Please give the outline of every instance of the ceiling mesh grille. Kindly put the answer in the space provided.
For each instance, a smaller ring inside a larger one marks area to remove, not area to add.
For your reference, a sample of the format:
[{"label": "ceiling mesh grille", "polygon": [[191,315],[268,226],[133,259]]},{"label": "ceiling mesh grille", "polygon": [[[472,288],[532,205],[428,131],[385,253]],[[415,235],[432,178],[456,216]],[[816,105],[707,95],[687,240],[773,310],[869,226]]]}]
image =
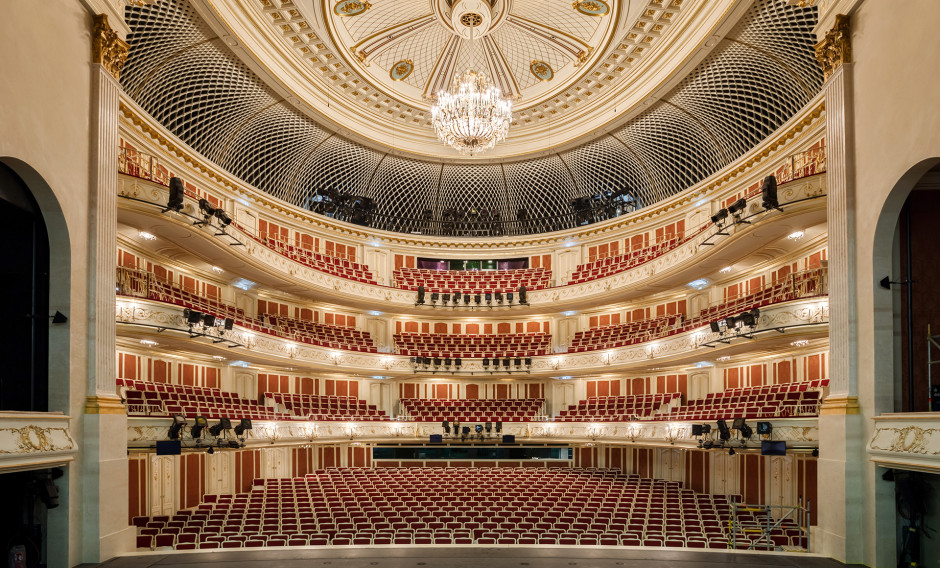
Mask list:
[{"label": "ceiling mesh grille", "polygon": [[[716,49],[659,102],[612,133],[557,155],[490,165],[440,164],[386,154],[332,134],[282,100],[217,38],[186,0],[168,0],[145,6],[126,7],[132,50],[121,77],[123,89],[158,121],[198,151],[257,189],[301,207],[349,220],[329,200],[349,204],[371,198],[375,208],[365,222],[378,229],[429,234],[476,236],[547,232],[597,220],[625,211],[603,207],[588,219],[575,213],[574,199],[585,198],[601,205],[612,196],[629,195],[635,208],[662,200],[704,179],[748,151],[790,118],[818,92],[823,81],[813,53],[816,8],[791,6],[784,0],[761,0],[752,7]],[[480,213],[484,210],[494,229],[481,231]]]}]

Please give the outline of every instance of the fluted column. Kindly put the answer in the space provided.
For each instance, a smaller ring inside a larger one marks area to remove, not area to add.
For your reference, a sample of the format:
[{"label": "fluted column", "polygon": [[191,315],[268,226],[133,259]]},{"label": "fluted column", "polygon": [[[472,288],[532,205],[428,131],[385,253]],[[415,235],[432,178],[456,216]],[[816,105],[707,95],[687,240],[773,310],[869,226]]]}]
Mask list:
[{"label": "fluted column", "polygon": [[109,25],[107,16],[102,14],[94,17],[92,40],[90,135],[90,189],[88,245],[89,262],[88,303],[90,307],[87,325],[88,347],[88,380],[83,424],[82,483],[82,556],[84,562],[99,562],[133,549],[134,531],[127,526],[128,498],[128,471],[125,410],[116,392],[115,267],[116,263],[117,171],[119,136],[119,106],[121,89],[118,77],[130,47]]}]

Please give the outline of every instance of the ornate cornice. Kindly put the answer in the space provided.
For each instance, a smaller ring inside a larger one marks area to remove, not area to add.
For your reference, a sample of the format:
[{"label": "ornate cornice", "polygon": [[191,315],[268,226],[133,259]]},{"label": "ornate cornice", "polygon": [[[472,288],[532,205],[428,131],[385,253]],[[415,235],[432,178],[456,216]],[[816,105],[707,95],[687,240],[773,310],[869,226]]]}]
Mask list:
[{"label": "ornate cornice", "polygon": [[852,396],[829,396],[822,402],[820,410],[820,415],[855,415],[860,413],[860,409],[858,401],[858,397]]},{"label": "ornate cornice", "polygon": [[816,58],[823,71],[824,78],[828,79],[842,64],[851,62],[851,33],[849,16],[840,13],[836,18],[834,27],[826,33],[825,38],[815,45]]},{"label": "ornate cornice", "polygon": [[933,473],[940,472],[940,416],[936,413],[898,413],[881,415],[871,419],[874,429],[868,445],[868,452],[874,462],[885,467],[922,471]]},{"label": "ornate cornice", "polygon": [[33,469],[72,460],[78,448],[72,436],[69,416],[57,413],[21,413],[11,412],[0,415],[0,471],[9,471],[25,469]]},{"label": "ornate cornice", "polygon": [[130,44],[121,38],[110,26],[107,14],[99,14],[94,17],[94,22],[92,38],[92,61],[102,65],[117,81],[130,50]]}]

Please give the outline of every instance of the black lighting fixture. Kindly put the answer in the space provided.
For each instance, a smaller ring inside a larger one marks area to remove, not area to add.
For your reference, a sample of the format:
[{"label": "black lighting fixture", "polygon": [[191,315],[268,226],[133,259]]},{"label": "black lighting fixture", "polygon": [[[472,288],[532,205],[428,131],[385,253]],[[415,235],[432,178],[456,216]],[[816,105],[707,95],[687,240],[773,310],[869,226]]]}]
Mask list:
[{"label": "black lighting fixture", "polygon": [[729,316],[725,318],[725,324],[727,329],[734,329],[736,326],[738,322],[737,318],[734,316]]},{"label": "black lighting fixture", "polygon": [[511,304],[513,300],[514,296],[513,292],[507,292],[506,295],[506,302],[509,304]]},{"label": "black lighting fixture", "polygon": [[471,296],[472,295],[464,293],[466,294],[463,294],[463,302],[465,305],[469,305],[471,301]]},{"label": "black lighting fixture", "polygon": [[438,302],[440,298],[440,294],[434,291],[431,295],[431,304],[436,303]]},{"label": "black lighting fixture", "polygon": [[693,437],[697,437],[705,435],[704,434],[703,426],[700,424],[693,424],[691,428],[691,432]]},{"label": "black lighting fixture", "polygon": [[189,325],[196,325],[202,323],[203,321],[204,314],[195,310],[187,308],[183,312],[183,316],[186,321]]},{"label": "black lighting fixture", "polygon": [[63,313],[57,310],[53,316],[51,316],[51,320],[52,324],[62,324],[67,323],[68,319]]},{"label": "black lighting fixture", "polygon": [[728,453],[730,456],[734,456],[736,453],[734,449],[735,448],[730,448],[728,452]]},{"label": "black lighting fixture", "polygon": [[211,217],[215,215],[217,210],[207,199],[201,198],[198,203],[199,203],[199,208],[203,215],[203,221],[199,222],[194,223],[200,225],[208,224]]},{"label": "black lighting fixture", "polygon": [[503,428],[503,424],[502,421],[497,421],[495,424],[495,430],[497,434],[501,433]]},{"label": "black lighting fixture", "polygon": [[515,358],[514,363],[516,367],[521,367],[523,362],[524,361],[520,358]]},{"label": "black lighting fixture", "polygon": [[771,422],[765,421],[758,421],[757,424],[757,431],[758,435],[771,435],[773,430],[773,426]]},{"label": "black lighting fixture", "polygon": [[443,422],[442,420],[442,428],[444,433],[448,435],[450,434],[451,426],[450,428],[450,423],[448,420],[444,420]]},{"label": "black lighting fixture", "polygon": [[214,211],[214,215],[217,219],[221,228],[224,230],[227,227],[232,223],[232,219],[225,211],[219,208]]},{"label": "black lighting fixture", "polygon": [[528,304],[527,299],[527,291],[526,286],[522,285],[519,289],[519,303],[523,305],[527,305]]},{"label": "black lighting fixture", "polygon": [[219,437],[223,431],[232,430],[231,420],[228,418],[220,418],[218,423],[209,428],[208,430],[211,435],[215,437]]},{"label": "black lighting fixture", "polygon": [[719,432],[719,439],[723,441],[731,440],[731,433],[725,420],[723,419],[717,420],[717,424]]},{"label": "black lighting fixture", "polygon": [[762,186],[762,207],[767,210],[772,209],[783,210],[779,207],[779,203],[777,193],[777,181],[775,175],[770,175],[764,178]]},{"label": "black lighting fixture", "polygon": [[450,367],[452,363],[452,359],[449,357],[445,357],[444,360],[444,367],[448,368]]},{"label": "black lighting fixture", "polygon": [[757,325],[760,312],[759,308],[755,308],[747,312],[744,312],[737,317],[737,320],[742,322],[744,326],[753,328]]},{"label": "black lighting fixture", "polygon": [[187,423],[185,419],[182,415],[173,415],[173,423],[170,428],[168,432],[168,438],[171,440],[176,440],[180,439],[183,428]]},{"label": "black lighting fixture", "polygon": [[184,205],[184,189],[181,178],[177,177],[171,177],[169,183],[169,194],[166,208],[161,213],[165,213],[172,210],[173,211],[178,212],[182,210]]},{"label": "black lighting fixture", "polygon": [[485,293],[485,300],[487,304],[492,304],[492,293]]},{"label": "black lighting fixture", "polygon": [[479,293],[474,296],[474,300],[477,305],[480,305],[482,301],[482,297]]},{"label": "black lighting fixture", "polygon": [[203,314],[203,323],[205,327],[211,327],[215,326],[216,320],[216,316],[209,314]]},{"label": "black lighting fixture", "polygon": [[497,303],[503,304],[503,296],[502,292],[496,292],[494,293],[494,297]]},{"label": "black lighting fixture", "polygon": [[530,357],[526,357],[524,361],[525,361],[525,365],[528,367],[531,367],[532,363],[532,358]]},{"label": "black lighting fixture", "polygon": [[234,321],[232,318],[226,318],[224,321],[223,326],[225,330],[229,331],[233,329]]},{"label": "black lighting fixture", "polygon": [[488,370],[490,363],[490,359],[488,358],[483,358],[482,363],[484,370]]},{"label": "black lighting fixture", "polygon": [[711,217],[711,221],[721,229],[723,226],[728,215],[728,210],[725,208],[721,208],[716,214]]},{"label": "black lighting fixture", "polygon": [[454,362],[455,367],[460,368],[462,365],[462,359],[460,358],[456,358],[455,357]]},{"label": "black lighting fixture", "polygon": [[417,289],[417,297],[416,304],[425,304],[425,289],[423,285],[419,285]]},{"label": "black lighting fixture", "polygon": [[720,333],[721,331],[720,325],[718,321],[713,321],[709,323],[710,327],[710,330],[715,333]]},{"label": "black lighting fixture", "polygon": [[493,427],[493,426],[492,422],[486,422],[485,425],[485,430],[488,435],[492,433]]},{"label": "black lighting fixture", "polygon": [[508,369],[511,365],[511,359],[507,357],[503,359],[503,366],[507,368]]},{"label": "black lighting fixture", "polygon": [[437,357],[436,356],[433,360],[433,365],[436,367],[440,367],[442,364],[442,359]]},{"label": "black lighting fixture", "polygon": [[246,430],[252,430],[252,423],[251,419],[246,418],[242,418],[237,426],[234,427],[234,431],[237,437],[242,437]]},{"label": "black lighting fixture", "polygon": [[480,424],[476,424],[474,428],[476,433],[479,434],[483,432],[484,428],[484,426]]},{"label": "black lighting fixture", "polygon": [[203,430],[208,427],[208,423],[207,419],[203,416],[195,416],[195,422],[190,431],[191,438],[198,439],[202,437]]},{"label": "black lighting fixture", "polygon": [[735,221],[735,223],[740,223],[751,224],[742,218],[747,204],[745,198],[741,198],[728,206],[728,212],[731,214]]}]

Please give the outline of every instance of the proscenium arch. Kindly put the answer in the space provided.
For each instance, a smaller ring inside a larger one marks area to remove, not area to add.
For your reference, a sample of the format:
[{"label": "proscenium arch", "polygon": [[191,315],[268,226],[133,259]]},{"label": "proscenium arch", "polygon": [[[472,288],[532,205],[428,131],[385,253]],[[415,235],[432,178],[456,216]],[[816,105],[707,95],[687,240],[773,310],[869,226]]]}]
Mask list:
[{"label": "proscenium arch", "polygon": [[893,345],[892,349],[872,349],[873,356],[874,390],[871,400],[875,403],[875,414],[905,410],[895,407],[895,380],[877,380],[878,376],[900,378],[900,371],[902,355],[895,343],[895,292],[880,288],[879,281],[887,275],[894,281],[900,276],[897,271],[898,232],[901,212],[912,191],[925,174],[940,164],[940,156],[922,160],[912,165],[898,179],[885,198],[872,235],[871,250],[872,274],[857,274],[858,300],[862,300],[862,292],[871,285],[873,313],[873,345]]},{"label": "proscenium arch", "polygon": [[71,312],[71,247],[67,222],[55,193],[43,177],[24,161],[10,156],[1,156],[0,162],[11,169],[28,188],[39,207],[46,229],[49,247],[49,316],[59,311],[69,317],[69,323],[49,325],[48,386],[48,410],[70,414],[71,371],[70,342]]}]

